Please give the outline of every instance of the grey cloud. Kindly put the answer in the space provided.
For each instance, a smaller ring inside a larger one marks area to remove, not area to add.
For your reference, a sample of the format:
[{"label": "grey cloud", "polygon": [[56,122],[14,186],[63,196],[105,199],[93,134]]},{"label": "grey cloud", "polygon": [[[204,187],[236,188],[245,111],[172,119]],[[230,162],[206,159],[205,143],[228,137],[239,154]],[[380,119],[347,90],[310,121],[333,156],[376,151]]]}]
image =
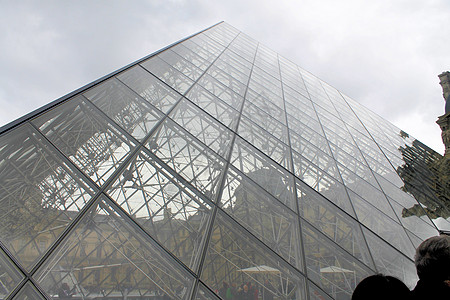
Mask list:
[{"label": "grey cloud", "polygon": [[[436,75],[448,68],[449,29],[447,25],[450,15],[449,5],[444,1],[394,1],[382,0],[374,2],[358,1],[305,0],[301,1],[208,1],[204,0],[182,1],[82,1],[1,1],[0,26],[5,29],[0,37],[2,56],[0,60],[0,102],[13,107],[10,113],[0,112],[0,122],[5,123],[116,69],[171,43],[220,21],[224,20],[329,83],[390,121],[406,120],[419,117],[432,127],[444,104]],[[439,128],[431,129],[427,133],[414,132],[414,126],[406,123],[403,129],[439,151],[441,145]]]}]

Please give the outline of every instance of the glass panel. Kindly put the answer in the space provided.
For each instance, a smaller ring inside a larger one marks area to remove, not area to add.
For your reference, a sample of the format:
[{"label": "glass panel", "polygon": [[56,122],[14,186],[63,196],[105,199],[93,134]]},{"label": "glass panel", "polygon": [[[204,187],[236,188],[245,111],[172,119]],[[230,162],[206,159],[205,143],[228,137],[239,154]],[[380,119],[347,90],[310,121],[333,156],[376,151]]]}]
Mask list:
[{"label": "glass panel", "polygon": [[194,186],[212,200],[217,192],[217,185],[219,181],[219,176],[224,168],[225,164],[223,160],[215,153],[186,132],[179,126],[179,125],[167,118],[146,145],[155,155],[176,172],[190,182]]},{"label": "glass panel", "polygon": [[251,232],[273,250],[299,269],[302,269],[302,260],[298,219],[297,215],[272,196],[259,187],[232,167],[229,168],[225,182],[221,202],[224,211],[230,215],[244,227]]},{"label": "glass panel", "polygon": [[146,297],[165,294],[171,299],[185,299],[189,293],[193,283],[193,278],[159,247],[150,239],[132,226],[131,221],[118,214],[113,207],[102,200],[89,211],[47,261],[37,272],[34,276],[46,293],[55,294],[63,286],[67,286],[74,293],[74,297],[86,299],[93,298],[100,299]]},{"label": "glass panel", "polygon": [[302,275],[292,267],[275,255],[267,248],[252,238],[249,233],[243,230],[240,226],[218,211],[207,251],[201,278],[212,290],[218,290],[222,287],[224,282],[237,288],[243,299],[252,299],[257,292],[262,293],[271,293],[275,298],[288,299],[306,299],[305,290],[305,283]]},{"label": "glass panel", "polygon": [[288,146],[279,140],[274,137],[269,133],[245,117],[241,117],[241,119],[238,132],[240,136],[265,154],[288,170],[292,170],[292,166]]},{"label": "glass panel", "polygon": [[240,138],[236,138],[231,159],[231,163],[240,171],[283,203],[292,209],[295,208],[293,181],[293,176],[287,172],[278,165],[264,156],[264,155]]},{"label": "glass panel", "polygon": [[[269,117],[283,124],[286,124],[286,116],[284,110],[284,104],[283,99],[277,97],[280,102],[277,106],[274,97],[270,95],[270,92],[263,90],[257,93],[249,89],[246,95],[246,102],[244,108],[243,114],[244,114],[254,121],[259,124],[262,122],[269,122],[264,118]],[[260,126],[270,128],[270,126]],[[253,119],[255,117],[258,119]],[[253,116],[254,113],[256,116]]]},{"label": "glass panel", "polygon": [[409,259],[373,233],[363,227],[363,232],[365,236],[379,273],[386,274],[397,277],[401,280],[411,289],[413,288],[418,280],[415,266],[413,261]]},{"label": "glass panel", "polygon": [[[289,131],[292,149],[298,153],[302,154],[304,148],[308,146],[313,149],[316,148],[329,156],[332,156],[327,140],[319,133],[312,129],[308,126],[296,121],[297,122],[292,122],[289,119]],[[318,125],[317,130],[321,130],[319,123],[314,121]]]},{"label": "glass panel", "polygon": [[371,185],[365,181],[355,175],[352,177],[348,177],[345,183],[348,190],[350,190],[369,203],[387,215],[392,219],[397,220],[396,216],[384,193],[377,188]]},{"label": "glass panel", "polygon": [[[191,38],[178,45],[181,45],[185,47],[206,61],[207,61],[209,65],[220,53],[223,49],[219,50],[220,49],[210,47],[210,45],[201,41],[199,37],[200,36],[195,36]],[[174,48],[176,49],[172,49],[176,52],[179,53],[178,49]],[[204,43],[206,47],[203,46]]]},{"label": "glass panel", "polygon": [[[170,48],[170,51],[172,51],[186,60],[193,64],[197,67],[204,71],[210,64],[212,60],[210,61],[209,61],[202,57],[200,53],[192,51],[192,50],[183,43],[174,46]],[[200,48],[196,48],[201,52]],[[205,52],[203,49],[203,54]]]},{"label": "glass panel", "polygon": [[[22,300],[43,300],[45,299],[36,289],[32,284],[28,281],[21,290],[17,293],[13,299]],[[55,299],[63,299],[59,297]],[[54,299],[53,296],[52,299]]]},{"label": "glass panel", "polygon": [[340,249],[334,244],[323,236],[306,222],[302,222],[303,240],[309,279],[313,281],[336,299],[349,299],[356,285],[364,278],[375,273],[357,260]]},{"label": "glass panel", "polygon": [[[229,51],[230,47],[229,50],[225,51],[216,62],[215,65],[222,69],[226,72],[232,74],[235,72],[233,71],[227,71],[230,67],[240,72],[248,80],[244,80],[244,77],[238,76],[233,76],[242,82],[242,83],[247,84],[250,73],[251,72],[252,64],[247,60],[233,52]],[[222,66],[221,62],[224,62],[228,67]]]},{"label": "glass panel", "polygon": [[359,225],[358,222],[349,215],[345,213],[337,206],[333,204],[317,192],[313,191],[304,184],[297,180],[297,195],[299,202],[300,215],[322,233],[339,245],[368,266],[374,269],[373,263]]},{"label": "glass panel", "polygon": [[[231,100],[231,102],[236,104],[235,109],[225,103],[228,101],[230,102],[230,99],[224,102],[209,92],[205,89],[198,85],[196,85],[187,93],[187,98],[204,110],[230,129],[234,130],[236,129],[239,113],[236,109],[240,109],[241,104],[244,99],[231,92],[226,95],[231,98],[235,97],[235,101]],[[224,93],[222,97],[226,94]]]},{"label": "glass panel", "polygon": [[157,122],[162,118],[162,114],[150,105],[140,97],[116,79],[112,79],[88,91],[83,94],[112,119],[130,134],[140,141],[144,139]]},{"label": "glass panel", "polygon": [[186,76],[195,81],[196,80],[200,77],[203,72],[203,71],[190,62],[184,59],[180,56],[170,49],[168,49],[158,54],[158,58],[162,59],[174,68],[181,72],[182,73]]},{"label": "glass panel", "polygon": [[[197,47],[209,52],[212,58],[213,57],[217,57],[225,48],[225,47],[212,40],[208,37],[200,34],[195,36],[184,42],[182,43],[197,53]],[[211,62],[214,59],[210,59]]]},{"label": "glass panel", "polygon": [[0,210],[1,214],[0,223],[0,238],[2,242],[27,270],[31,270],[32,266],[36,263],[75,217],[79,211],[91,198],[94,193],[94,189],[88,185],[86,181],[79,172],[72,171],[69,164],[61,160],[44,138],[29,125],[24,125],[2,136],[0,140]]},{"label": "glass panel", "polygon": [[209,69],[208,70],[206,74],[207,74],[228,88],[234,91],[239,91],[242,96],[244,91],[245,93],[246,88],[244,84],[245,83],[247,83],[247,79],[246,81],[244,77],[244,83],[238,80],[233,77],[228,73],[219,68],[215,67],[215,65],[214,65]]},{"label": "glass panel", "polygon": [[187,77],[182,73],[158,57],[157,56],[151,58],[140,64],[140,65],[153,74],[168,85],[181,94],[183,94],[193,85],[194,81]]},{"label": "glass panel", "polygon": [[108,191],[112,198],[137,222],[156,240],[193,270],[196,270],[196,265],[201,244],[211,211],[211,206],[178,180],[171,174],[145,153],[141,152],[125,169]]},{"label": "glass panel", "polygon": [[309,286],[310,296],[310,300],[332,300],[332,298],[323,291],[312,282],[310,281],[308,282]]},{"label": "glass panel", "polygon": [[[201,283],[199,283],[199,285],[195,299],[198,300],[219,300],[218,289],[216,295],[205,286]],[[238,296],[237,289],[234,287],[229,286],[230,290],[229,294],[232,295],[231,299],[238,299]]]},{"label": "glass panel", "polygon": [[0,299],[5,299],[14,288],[23,280],[24,276],[2,250],[0,250]]},{"label": "glass panel", "polygon": [[[293,156],[293,161],[295,170],[295,174],[300,178],[309,183],[313,186],[317,185],[320,180],[321,182],[321,177],[333,177],[333,179],[341,182],[341,178],[336,166],[334,159],[308,143],[304,143],[299,147],[296,148],[301,152],[294,151]],[[322,175],[322,173],[326,173],[328,175]]]},{"label": "glass panel", "polygon": [[237,98],[239,99],[245,95],[246,86],[236,80],[234,86],[229,87],[220,81],[209,75],[205,74],[198,82],[199,86],[200,85],[224,101],[230,106],[235,107],[234,103],[227,101],[227,99],[221,96],[223,92],[229,93],[231,92],[241,97],[234,97],[231,99]]},{"label": "glass panel", "polygon": [[359,222],[372,230],[395,247],[413,259],[415,253],[415,249],[406,234],[403,227],[395,221],[384,214],[374,206],[371,205],[349,190],[349,194],[355,209]]},{"label": "glass panel", "polygon": [[170,109],[181,96],[168,87],[140,66],[136,66],[118,75],[117,78],[147,101],[164,113]]},{"label": "glass panel", "polygon": [[170,114],[171,119],[175,121],[187,131],[213,150],[218,154],[225,158],[227,157],[230,150],[231,141],[234,134],[200,109],[187,100],[182,100],[176,107],[174,111]]},{"label": "glass panel", "polygon": [[53,109],[32,121],[46,137],[54,144],[87,175],[94,181],[100,185],[104,183],[119,166],[126,156],[136,144],[129,140],[119,130],[104,117],[88,104],[83,96],[79,96]]},{"label": "glass panel", "polygon": [[[225,61],[223,57],[225,55],[222,55],[216,62],[215,60],[214,66],[218,68],[227,74],[231,75],[232,77],[236,79],[240,82],[244,84],[247,84],[249,76],[250,70],[242,66],[236,66],[235,64],[240,62],[236,61],[232,61],[233,65]],[[229,61],[233,59],[228,56],[225,60]]]}]

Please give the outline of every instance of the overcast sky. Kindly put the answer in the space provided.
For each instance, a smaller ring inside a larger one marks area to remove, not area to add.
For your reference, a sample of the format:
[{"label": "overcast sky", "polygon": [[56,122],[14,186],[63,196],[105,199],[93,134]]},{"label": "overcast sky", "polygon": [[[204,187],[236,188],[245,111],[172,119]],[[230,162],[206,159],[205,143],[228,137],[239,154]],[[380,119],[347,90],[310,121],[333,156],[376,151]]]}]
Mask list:
[{"label": "overcast sky", "polygon": [[436,118],[444,113],[444,99],[437,75],[450,69],[450,1],[446,0],[298,0],[294,1],[282,0],[273,1],[255,0],[197,0],[109,1],[79,0],[75,1],[55,0],[24,1],[0,0],[0,127],[96,79],[178,40],[223,20],[279,53],[330,84],[442,154],[444,150]]}]

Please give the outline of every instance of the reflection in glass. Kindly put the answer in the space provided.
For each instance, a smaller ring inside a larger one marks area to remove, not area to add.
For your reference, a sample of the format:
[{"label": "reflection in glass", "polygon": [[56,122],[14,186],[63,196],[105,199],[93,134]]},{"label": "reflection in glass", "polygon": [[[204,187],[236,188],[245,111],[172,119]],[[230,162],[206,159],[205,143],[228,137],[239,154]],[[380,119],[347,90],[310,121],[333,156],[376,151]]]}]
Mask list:
[{"label": "reflection in glass", "polygon": [[171,108],[180,97],[176,92],[165,85],[153,75],[138,65],[118,75],[117,78],[134,91],[144,99],[160,110],[165,113]]},{"label": "reflection in glass", "polygon": [[193,137],[186,132],[177,124],[170,119],[166,119],[165,121],[154,134],[147,143],[146,147],[150,150],[159,158],[173,170],[182,176],[198,189],[211,199],[214,199],[214,196],[217,191],[217,186],[219,178],[224,166],[224,161],[214,152],[199,142]]},{"label": "reflection in glass", "polygon": [[119,81],[115,79],[114,80],[110,80],[86,92],[84,96],[90,100],[106,114],[124,129],[138,140],[144,139],[158,121],[162,118],[162,114],[131,90]]},{"label": "reflection in glass", "polygon": [[21,290],[17,293],[13,299],[20,300],[43,300],[45,299],[36,289],[30,282],[27,282]]},{"label": "reflection in glass", "polygon": [[249,235],[243,231],[243,229],[219,211],[216,218],[208,247],[201,278],[210,289],[215,290],[219,290],[225,283],[237,290],[239,294],[246,296],[251,299],[250,295],[257,292],[260,294],[268,293],[275,298],[288,299],[306,299],[305,292],[305,284],[303,276],[274,254],[267,248],[259,243]]},{"label": "reflection in glass", "polygon": [[0,249],[0,299],[5,299],[8,294],[17,286],[24,277],[23,275],[11,261],[4,252]]},{"label": "reflection in glass", "polygon": [[321,233],[305,222],[302,222],[303,239],[307,266],[308,270],[308,277],[336,299],[345,298],[350,299],[353,290],[360,281],[375,272],[337,247],[322,235]]},{"label": "reflection in glass", "polygon": [[114,207],[101,200],[87,213],[70,234],[34,276],[46,293],[57,299],[58,292],[67,285],[74,298],[83,298],[110,299],[116,297],[129,298],[138,297],[163,296],[169,299],[184,299],[189,293],[192,286],[192,279],[189,274],[143,233],[137,230],[130,222],[115,211]]},{"label": "reflection in glass", "polygon": [[140,153],[125,169],[108,192],[115,201],[126,211],[155,239],[193,270],[196,269],[201,242],[211,213],[211,206],[197,196],[194,192],[177,180],[162,166],[158,164],[150,157],[144,153]]},{"label": "reflection in glass", "polygon": [[226,177],[221,201],[223,210],[231,216],[273,250],[283,257],[293,265],[302,270],[303,264],[301,250],[298,219],[297,215],[279,202],[268,193],[256,185],[249,179],[233,168],[230,168]]},{"label": "reflection in glass", "polygon": [[76,216],[81,208],[89,201],[94,192],[80,173],[71,170],[72,166],[60,159],[44,138],[29,125],[25,125],[18,128],[0,138],[0,210],[1,214],[0,223],[0,238],[2,242],[23,266],[29,270],[47,250]]},{"label": "reflection in glass", "polygon": [[[413,195],[421,205],[416,204],[403,210],[402,215],[405,218],[412,216],[422,217],[425,213],[431,218],[439,221],[440,228],[450,230],[450,194],[449,175],[448,160],[449,159],[441,156],[415,139],[410,146],[406,144],[399,148],[403,161],[402,165],[397,166],[397,171],[404,182],[403,190]],[[404,137],[408,134],[402,133]]]},{"label": "reflection in glass", "polygon": [[348,299],[359,280],[376,272],[398,277],[412,287],[417,280],[413,259],[415,249],[424,239],[438,233],[437,228],[450,230],[448,161],[410,136],[298,66],[225,23],[220,23],[104,78],[10,125],[0,135],[0,298],[16,292],[15,299],[61,299],[64,291],[77,299],[228,299],[246,297],[253,300],[306,299],[311,300]]},{"label": "reflection in glass", "polygon": [[106,181],[119,166],[125,157],[135,145],[134,143],[129,140],[112,124],[94,108],[89,105],[83,96],[79,96],[53,109],[32,121],[46,137],[53,143],[87,175],[94,181],[101,185]]}]

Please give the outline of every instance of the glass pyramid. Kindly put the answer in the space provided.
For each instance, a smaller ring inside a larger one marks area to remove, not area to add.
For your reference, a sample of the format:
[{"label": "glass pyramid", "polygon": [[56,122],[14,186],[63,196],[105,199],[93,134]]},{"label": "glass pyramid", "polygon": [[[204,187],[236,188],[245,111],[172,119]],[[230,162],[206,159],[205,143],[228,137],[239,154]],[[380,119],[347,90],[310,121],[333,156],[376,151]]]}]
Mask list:
[{"label": "glass pyramid", "polygon": [[366,276],[379,272],[399,277],[412,287],[417,279],[413,262],[415,247],[423,240],[450,228],[450,213],[436,192],[434,163],[441,158],[438,154],[332,87],[231,26],[222,22],[159,51],[78,90],[2,128],[0,139],[0,299],[64,299],[65,294],[81,299],[238,299],[237,294],[247,299],[349,299],[357,283]]}]

